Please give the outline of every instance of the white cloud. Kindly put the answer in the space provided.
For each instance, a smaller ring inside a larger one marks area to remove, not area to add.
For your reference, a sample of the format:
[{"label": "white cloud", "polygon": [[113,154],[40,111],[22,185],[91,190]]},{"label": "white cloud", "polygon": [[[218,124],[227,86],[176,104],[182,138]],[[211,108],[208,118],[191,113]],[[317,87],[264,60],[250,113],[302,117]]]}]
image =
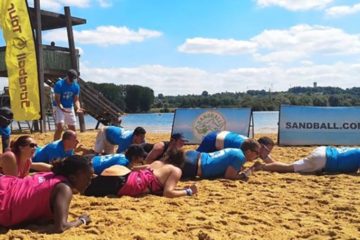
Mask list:
[{"label": "white cloud", "polygon": [[[133,42],[142,42],[150,38],[161,37],[162,33],[157,31],[144,29],[141,28],[136,31],[126,28],[128,27],[104,26],[100,26],[93,30],[74,31],[74,38],[77,43],[84,44],[93,44],[101,46],[117,45],[121,45],[126,44]],[[56,29],[58,30],[49,31],[45,33],[43,37],[45,41],[67,42],[67,35],[65,29]]]},{"label": "white cloud", "polygon": [[[285,91],[290,87],[301,86],[312,86],[313,82],[317,82],[318,86],[328,86],[344,88],[360,87],[358,77],[360,74],[360,64],[351,64],[341,62],[329,65],[316,65],[309,63],[296,67],[287,68],[275,66],[254,68],[238,68],[216,73],[210,72],[200,69],[185,67],[169,67],[158,65],[148,65],[131,68],[94,68],[81,64],[80,70],[83,80],[99,83],[129,84],[145,86],[149,87],[154,90],[155,95],[161,93],[168,95],[200,94],[205,90],[211,94],[228,91],[229,92],[244,92],[248,90],[262,90]],[[0,79],[0,90],[7,85],[7,79]]]},{"label": "white cloud", "polygon": [[344,5],[340,6],[335,6],[327,9],[326,11],[326,15],[332,17],[339,17],[347,15],[356,14],[354,13],[360,12],[360,3],[359,3],[352,6],[348,6]]},{"label": "white cloud", "polygon": [[325,56],[334,55],[352,55],[360,53],[360,40],[359,35],[352,35],[345,32],[341,29],[323,26],[297,25],[287,30],[266,30],[251,40],[256,42],[258,45],[258,59],[271,62],[276,62],[296,60],[305,59],[315,55],[321,55]]},{"label": "white cloud", "polygon": [[256,0],[257,4],[261,7],[277,6],[280,7],[284,8],[291,11],[300,11],[314,9],[321,9],[325,7],[329,4],[333,2],[335,0]]},{"label": "white cloud", "polygon": [[297,25],[288,29],[282,30],[266,30],[247,41],[225,40],[199,38],[187,39],[178,49],[183,52],[187,53],[198,54],[209,53],[213,54],[232,55],[244,53],[248,53],[252,54],[255,60],[275,64],[283,62],[290,62],[300,60],[307,60],[316,55],[326,56],[333,55],[351,55],[360,54],[360,39],[359,35],[352,35],[345,32],[341,29],[330,27],[314,25]]},{"label": "white cloud", "polygon": [[242,41],[231,39],[224,40],[220,39],[196,38],[187,39],[184,44],[178,47],[179,52],[192,53],[212,54],[223,55],[233,55],[253,52],[256,48],[256,43],[248,41]]},{"label": "white cloud", "polygon": [[112,6],[112,1],[110,0],[98,0],[98,4],[99,2],[100,7],[107,8]]},{"label": "white cloud", "polygon": [[345,88],[350,88],[356,86],[360,72],[360,64],[351,64],[339,62],[331,65],[316,65],[307,63],[298,67],[280,67],[276,66],[253,68],[242,68],[232,69],[222,72],[213,73],[200,69],[181,67],[175,68],[157,65],[149,65],[132,68],[90,68],[84,65],[81,66],[81,75],[84,80],[100,83],[131,84],[146,86],[152,88],[156,95],[160,93],[167,95],[200,94],[205,90],[211,93],[226,92],[243,92],[247,90],[267,90],[270,88],[274,91],[284,91],[291,87],[298,86],[312,86],[313,82],[317,82],[318,86],[331,86]]}]

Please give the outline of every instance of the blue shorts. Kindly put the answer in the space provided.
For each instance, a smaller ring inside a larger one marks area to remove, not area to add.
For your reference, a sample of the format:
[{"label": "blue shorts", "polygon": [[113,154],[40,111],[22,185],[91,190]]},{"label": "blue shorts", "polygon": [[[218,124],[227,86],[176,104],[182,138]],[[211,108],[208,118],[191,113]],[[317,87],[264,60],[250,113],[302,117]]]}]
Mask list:
[{"label": "blue shorts", "polygon": [[218,132],[214,131],[212,132],[211,132],[206,135],[205,136],[199,146],[196,150],[196,151],[201,152],[212,152],[217,151],[216,146],[216,139]]}]

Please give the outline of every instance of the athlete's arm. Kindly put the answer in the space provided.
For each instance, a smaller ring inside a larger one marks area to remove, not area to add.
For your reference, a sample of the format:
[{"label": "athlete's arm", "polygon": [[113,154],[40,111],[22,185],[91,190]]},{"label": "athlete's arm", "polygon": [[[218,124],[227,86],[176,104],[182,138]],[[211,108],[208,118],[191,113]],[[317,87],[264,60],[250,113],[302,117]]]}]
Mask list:
[{"label": "athlete's arm", "polygon": [[88,215],[82,215],[74,221],[68,222],[68,218],[69,208],[72,197],[72,191],[70,187],[64,183],[60,183],[55,186],[52,195],[52,199],[51,203],[53,211],[54,217],[54,228],[52,232],[61,233],[70,228],[79,226],[85,223],[89,223],[90,219]]}]

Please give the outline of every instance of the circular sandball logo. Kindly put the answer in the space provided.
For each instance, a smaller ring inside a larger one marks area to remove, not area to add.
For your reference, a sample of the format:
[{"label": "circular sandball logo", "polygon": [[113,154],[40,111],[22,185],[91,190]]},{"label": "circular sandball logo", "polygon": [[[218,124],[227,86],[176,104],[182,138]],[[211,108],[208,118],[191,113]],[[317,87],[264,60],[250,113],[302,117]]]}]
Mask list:
[{"label": "circular sandball logo", "polygon": [[27,41],[23,38],[17,37],[13,40],[14,42],[13,43],[14,47],[20,50],[26,47],[27,43]]},{"label": "circular sandball logo", "polygon": [[201,140],[203,136],[212,131],[225,130],[226,128],[226,121],[224,117],[219,112],[213,111],[208,111],[201,114],[194,120],[193,125],[193,132],[194,136],[198,139]]}]

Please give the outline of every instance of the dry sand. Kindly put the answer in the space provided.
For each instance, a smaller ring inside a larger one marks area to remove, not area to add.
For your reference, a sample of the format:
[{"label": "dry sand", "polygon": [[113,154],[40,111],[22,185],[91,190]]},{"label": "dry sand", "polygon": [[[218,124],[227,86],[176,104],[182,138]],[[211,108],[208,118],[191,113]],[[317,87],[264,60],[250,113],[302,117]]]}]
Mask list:
[{"label": "dry sand", "polygon": [[[228,180],[206,180],[196,181],[199,191],[196,196],[173,199],[149,195],[141,198],[122,197],[118,198],[97,198],[80,196],[76,195],[72,201],[69,218],[72,219],[84,212],[90,214],[92,221],[89,225],[71,229],[61,234],[43,234],[38,232],[39,226],[31,226],[26,229],[0,229],[0,239],[179,239],[360,239],[360,181],[359,174],[349,175],[313,175],[283,174],[259,172],[251,176],[250,180],[246,183]],[[275,147],[272,154],[275,159],[286,162],[305,156],[311,151],[314,147]],[[91,131],[78,134],[82,144],[88,147],[92,147],[96,133]],[[169,134],[148,134],[147,142],[155,142],[169,139]],[[52,133],[33,135],[40,145],[52,141]],[[191,182],[181,182],[179,186],[186,186]],[[197,146],[186,146],[188,150]],[[276,136],[272,135],[272,139],[276,140]]]}]

